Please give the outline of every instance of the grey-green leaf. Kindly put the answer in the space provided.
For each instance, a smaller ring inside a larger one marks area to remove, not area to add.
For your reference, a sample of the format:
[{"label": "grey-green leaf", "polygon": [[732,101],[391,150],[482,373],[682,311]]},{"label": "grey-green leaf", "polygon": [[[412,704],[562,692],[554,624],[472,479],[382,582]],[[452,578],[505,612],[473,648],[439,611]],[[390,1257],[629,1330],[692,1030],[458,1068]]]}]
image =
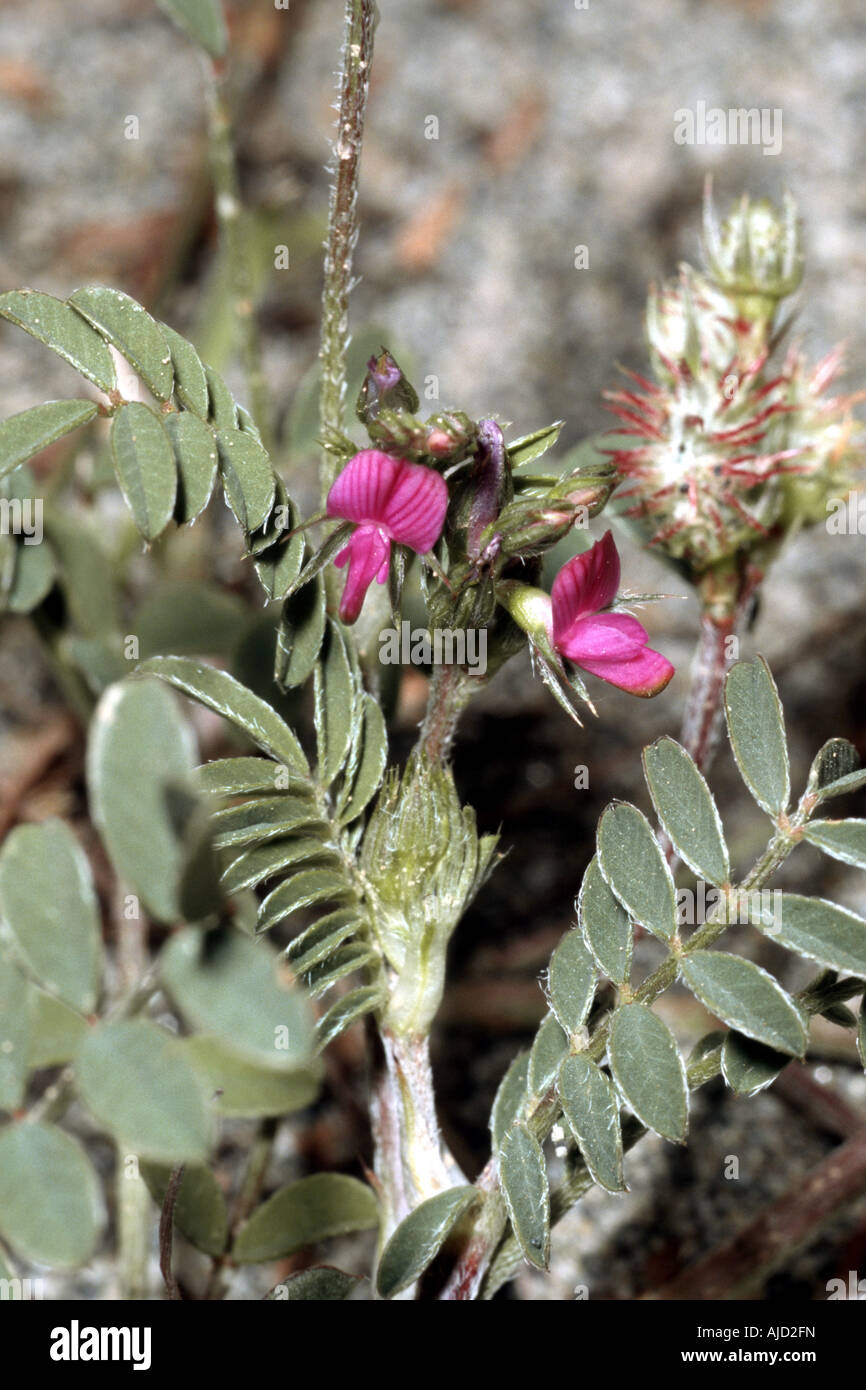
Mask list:
[{"label": "grey-green leaf", "polygon": [[178,476],[171,441],[159,417],[147,406],[139,402],[131,402],[120,407],[112,422],[111,437],[112,456],[119,485],[138,529],[147,541],[152,541],[161,534],[173,516],[177,491]]},{"label": "grey-green leaf", "polygon": [[490,1127],[493,1150],[498,1151],[506,1134],[512,1125],[522,1114],[528,1098],[528,1077],[530,1057],[529,1049],[517,1054],[504,1075],[497,1091],[490,1117]]},{"label": "grey-green leaf", "polygon": [[51,590],[57,576],[57,570],[54,550],[48,542],[33,545],[22,543],[14,546],[14,574],[0,606],[11,612],[30,613],[38,606]]},{"label": "grey-green leaf", "polygon": [[598,854],[601,870],[609,886],[633,919],[667,942],[675,935],[677,924],[675,889],[672,875],[656,838],[648,822],[641,812],[627,802],[610,805],[603,814],[598,829]]},{"label": "grey-green leaf", "polygon": [[250,1062],[280,1070],[296,1069],[310,1062],[313,1048],[313,1022],[307,999],[285,979],[281,984],[278,977],[278,958],[266,943],[255,943],[232,928],[204,934],[192,927],[173,935],[160,955],[160,975],[164,985],[184,1016],[202,1030],[219,1035],[229,1047]]},{"label": "grey-green leaf", "polygon": [[640,1004],[628,1004],[616,1010],[611,1020],[609,1046],[611,1070],[618,1089],[642,1123],[662,1136],[676,1142],[685,1141],[688,1120],[688,1099],[684,1067],[673,1035],[661,1019],[648,1008]]},{"label": "grey-green leaf", "polygon": [[379,1218],[377,1201],[370,1187],[349,1175],[321,1173],[300,1180],[280,1189],[258,1207],[240,1232],[232,1248],[232,1258],[237,1263],[257,1263],[286,1257],[294,1252],[333,1237],[377,1227]]},{"label": "grey-green leaf", "polygon": [[556,444],[565,421],[557,421],[550,425],[539,429],[530,434],[523,436],[505,447],[512,468],[519,468],[541,457]]},{"label": "grey-green leaf", "polygon": [[321,650],[326,624],[326,598],[323,578],[319,575],[284,600],[277,636],[275,676],[280,686],[286,689],[303,684],[311,673]]},{"label": "grey-green leaf", "polygon": [[180,1041],[154,1023],[137,1020],[104,1024],[90,1032],[81,1049],[76,1064],[77,1083],[83,1099],[103,1126],[133,1153],[161,1162],[203,1161],[210,1143],[210,1124],[201,1084],[185,1056]]},{"label": "grey-green leaf", "polygon": [[161,322],[159,326],[170,350],[174,372],[174,387],[176,395],[185,408],[192,411],[203,420],[207,419],[209,408],[209,398],[208,385],[204,367],[194,347],[176,331]]},{"label": "grey-green leaf", "polygon": [[249,1062],[228,1046],[219,1036],[201,1033],[183,1040],[181,1044],[183,1054],[193,1069],[206,1095],[210,1095],[215,1113],[227,1117],[257,1117],[280,1116],[306,1108],[315,1100],[319,1090],[319,1064],[292,1071],[281,1071]]},{"label": "grey-green leaf", "polygon": [[518,1123],[510,1128],[503,1141],[499,1162],[500,1182],[514,1232],[525,1258],[537,1268],[546,1269],[549,1261],[550,1221],[550,1196],[544,1156],[540,1145],[525,1125]]},{"label": "grey-green leaf", "polygon": [[214,58],[219,58],[224,55],[227,44],[227,32],[220,0],[156,0],[160,7],[190,38]]},{"label": "grey-green leaf", "polygon": [[367,985],[351,991],[335,1002],[319,1020],[317,1026],[317,1049],[320,1053],[335,1038],[366,1014],[379,1007],[383,1000],[383,991],[380,985]]},{"label": "grey-green leaf", "polygon": [[625,1191],[622,1169],[623,1153],[618,1099],[612,1083],[590,1059],[580,1053],[565,1058],[560,1066],[558,1086],[565,1118],[576,1140],[585,1163],[595,1182],[610,1192]]},{"label": "grey-green leaf", "polygon": [[686,750],[671,737],[663,737],[645,749],[643,755],[645,775],[656,811],[663,826],[682,859],[700,877],[716,885],[728,882],[730,871],[729,857],[717,808],[704,778]]},{"label": "grey-green leaf", "polygon": [[594,856],[584,874],[577,905],[580,926],[587,944],[603,973],[615,984],[623,984],[630,974],[633,938],[630,918],[604,879],[597,856]]},{"label": "grey-green leaf", "polygon": [[775,904],[773,914],[756,914],[753,920],[778,942],[799,954],[835,969],[848,970],[860,975],[866,974],[866,921],[858,915],[827,900],[807,897],[785,891],[779,894],[781,905]]},{"label": "grey-green leaf", "polygon": [[22,1103],[26,1086],[34,1019],[31,1010],[28,983],[17,967],[10,950],[4,943],[0,943],[0,1111],[16,1111]]},{"label": "grey-green leaf", "polygon": [[531,1049],[528,1076],[528,1086],[533,1095],[541,1096],[548,1090],[555,1080],[560,1063],[568,1045],[566,1037],[554,1014],[549,1013],[539,1026]]},{"label": "grey-green leaf", "polygon": [[[186,1164],[177,1192],[173,1213],[174,1224],[195,1247],[214,1257],[218,1257],[224,1252],[228,1236],[228,1215],[224,1196],[210,1169],[203,1165]],[[140,1165],[141,1174],[155,1202],[162,1208],[173,1170],[170,1166],[143,1161]]]},{"label": "grey-green leaf", "polygon": [[173,372],[169,346],[159,326],[141,305],[121,291],[100,286],[78,289],[67,301],[113,345],[138,373],[157,398],[168,401],[173,388]]},{"label": "grey-green leaf", "polygon": [[288,1301],[292,1300],[315,1301],[344,1301],[361,1281],[360,1277],[348,1274],[334,1267],[318,1266],[298,1272],[285,1278],[266,1295],[267,1301]]},{"label": "grey-green leaf", "polygon": [[252,532],[262,525],[270,514],[275,495],[276,479],[268,454],[251,434],[235,429],[221,428],[216,435],[220,471],[227,500],[239,523],[246,532]]},{"label": "grey-green leaf", "polygon": [[176,412],[166,417],[165,424],[172,446],[177,473],[177,484],[174,511],[175,520],[181,525],[193,522],[204,509],[212,494],[218,467],[218,455],[215,437],[209,427],[195,415],[188,412]]},{"label": "grey-green leaf", "polygon": [[362,703],[362,745],[359,763],[351,784],[351,790],[347,795],[345,787],[339,799],[339,819],[342,824],[348,824],[362,814],[381,784],[387,762],[388,748],[388,738],[384,716],[379,705],[369,694],[365,694]]},{"label": "grey-green leaf", "polygon": [[181,657],[166,656],[153,658],[141,664],[137,673],[154,674],[230,721],[266,752],[303,777],[309,774],[308,764],[296,736],[272,707],[227,673],[210,666]]},{"label": "grey-green leaf", "polygon": [[554,951],[550,962],[548,986],[550,1005],[560,1024],[567,1034],[573,1035],[584,1025],[594,996],[597,975],[595,963],[579,931],[575,929],[568,932]]},{"label": "grey-green leaf", "polygon": [[734,1029],[757,1041],[791,1055],[803,1057],[808,1038],[803,1017],[791,998],[766,971],[749,961],[737,956],[716,951],[698,950],[683,957],[681,967],[684,980],[710,1011]]},{"label": "grey-green leaf", "polygon": [[727,1083],[737,1095],[754,1095],[772,1083],[790,1061],[790,1057],[735,1032],[730,1032],[726,1036],[722,1050],[722,1072]]},{"label": "grey-green leaf", "polygon": [[285,951],[296,976],[304,974],[329,957],[349,937],[357,933],[363,925],[356,906],[341,908],[320,918],[291,942]]},{"label": "grey-green leaf", "polygon": [[781,702],[769,668],[763,658],[750,662],[736,662],[728,674],[725,685],[725,708],[731,746],[741,774],[756,801],[771,816],[776,817],[786,808],[790,794],[790,780],[786,737]]},{"label": "grey-green leaf", "polygon": [[423,1273],[438,1254],[452,1230],[478,1197],[477,1189],[470,1186],[458,1186],[438,1193],[420,1204],[397,1227],[383,1250],[377,1273],[377,1290],[380,1297],[388,1299],[412,1285]]},{"label": "grey-green leaf", "polygon": [[31,408],[10,417],[0,423],[0,479],[53,442],[94,418],[98,411],[94,403],[80,400],[56,400]]},{"label": "grey-green leaf", "polygon": [[75,1057],[88,1031],[88,1026],[83,1017],[60,1000],[31,984],[28,994],[32,1021],[27,1061],[30,1070],[67,1063]]},{"label": "grey-green leaf", "polygon": [[804,838],[835,859],[860,868],[866,868],[866,820],[859,819],[813,821],[804,828]]},{"label": "grey-green leaf", "polygon": [[314,861],[333,866],[339,862],[339,857],[335,849],[313,836],[271,840],[246,850],[224,870],[221,881],[225,892],[231,894],[255,887],[285,869]]},{"label": "grey-green leaf", "polygon": [[101,699],[92,722],[87,757],[87,780],[93,816],[117,873],[142,900],[148,911],[160,921],[175,922],[180,916],[178,896],[183,847],[167,796],[169,788],[191,780],[196,762],[192,736],[171,694],[156,681],[133,679],[110,686]]},{"label": "grey-green leaf", "polygon": [[106,393],[116,389],[117,381],[113,360],[103,338],[66,303],[42,292],[21,289],[0,295],[0,315],[23,329],[50,348]]},{"label": "grey-green leaf", "polygon": [[56,1267],[70,1267],[84,1264],[91,1256],[105,1216],[97,1176],[79,1143],[53,1125],[24,1122],[7,1126],[0,1133],[0,1234],[23,1258]]},{"label": "grey-green leaf", "polygon": [[314,686],[319,780],[323,786],[329,786],[341,768],[348,754],[352,737],[355,713],[354,683],[343,637],[339,627],[334,621],[329,621],[319,664],[316,669]]},{"label": "grey-green leaf", "polygon": [[102,972],[102,949],[98,906],[87,860],[70,828],[60,820],[52,819],[41,823],[19,826],[9,834],[0,853],[0,907],[28,969],[42,985],[81,1012],[91,1012],[96,1003]]}]

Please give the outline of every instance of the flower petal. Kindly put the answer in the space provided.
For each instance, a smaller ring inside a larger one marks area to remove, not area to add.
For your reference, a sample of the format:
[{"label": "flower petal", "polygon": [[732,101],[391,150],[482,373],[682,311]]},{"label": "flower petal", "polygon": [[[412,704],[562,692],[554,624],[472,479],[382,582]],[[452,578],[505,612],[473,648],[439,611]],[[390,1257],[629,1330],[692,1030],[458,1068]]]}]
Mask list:
[{"label": "flower petal", "polygon": [[327,514],[363,524],[374,523],[393,539],[421,553],[428,551],[440,536],[448,504],[448,490],[443,478],[432,469],[391,456],[377,450],[364,450],[355,455],[342,471],[331,488],[327,501]]},{"label": "flower petal", "polygon": [[342,567],[348,559],[349,569],[339,608],[339,616],[344,623],[351,624],[356,620],[360,613],[368,587],[376,578],[381,584],[387,576],[390,554],[390,541],[380,528],[370,525],[359,527],[352,535],[348,543],[335,558],[335,566]]},{"label": "flower petal", "polygon": [[575,557],[562,568],[553,583],[551,594],[553,609],[554,642],[560,649],[575,624],[588,615],[608,606],[613,602],[619,586],[620,574],[620,562],[612,534],[609,530],[589,551]]},{"label": "flower petal", "polygon": [[657,694],[666,687],[674,674],[674,667],[664,656],[648,647],[644,647],[638,655],[629,660],[584,659],[579,664],[581,668],[624,691],[638,696],[649,697]]},{"label": "flower petal", "polygon": [[579,620],[571,627],[566,638],[557,645],[561,653],[578,664],[583,664],[584,659],[626,661],[634,659],[647,644],[648,634],[636,618],[624,613],[594,614]]}]

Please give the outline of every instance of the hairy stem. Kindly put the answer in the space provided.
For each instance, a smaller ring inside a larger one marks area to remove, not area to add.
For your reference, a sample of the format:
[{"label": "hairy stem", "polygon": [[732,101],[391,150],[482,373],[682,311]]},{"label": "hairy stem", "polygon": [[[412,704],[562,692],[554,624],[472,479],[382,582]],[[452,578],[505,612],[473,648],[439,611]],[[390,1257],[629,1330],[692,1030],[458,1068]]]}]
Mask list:
[{"label": "hairy stem", "polygon": [[481,683],[477,678],[468,676],[456,665],[443,663],[434,666],[429,688],[427,708],[418,741],[418,750],[426,753],[433,762],[446,762],[449,757],[460,715]]},{"label": "hairy stem", "polygon": [[[353,256],[358,234],[357,211],[359,171],[377,11],[374,0],[347,0],[338,125],[333,147],[332,182],[324,270],[320,356],[321,365],[320,422],[323,435],[342,429],[346,387],[346,355],[349,341],[348,324],[348,301],[353,282]],[[336,473],[336,461],[324,451],[321,466],[321,485],[323,502]]]}]

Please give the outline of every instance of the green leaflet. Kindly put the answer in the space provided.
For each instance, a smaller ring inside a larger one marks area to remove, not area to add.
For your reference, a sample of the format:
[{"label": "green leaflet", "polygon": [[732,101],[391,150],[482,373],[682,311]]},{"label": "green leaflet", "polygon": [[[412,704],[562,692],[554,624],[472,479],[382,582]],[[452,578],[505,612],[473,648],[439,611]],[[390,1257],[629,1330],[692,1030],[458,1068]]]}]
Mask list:
[{"label": "green leaflet", "polygon": [[496,1094],[490,1117],[490,1127],[493,1151],[498,1151],[508,1130],[523,1112],[528,1096],[528,1078],[530,1053],[527,1049],[515,1057],[503,1077]]},{"label": "green leaflet", "polygon": [[204,367],[193,345],[165,323],[160,323],[159,327],[169,347],[174,373],[174,392],[182,405],[203,420],[207,419],[209,408],[208,385]]},{"label": "green leaflet", "polygon": [[102,976],[102,951],[100,917],[88,862],[69,826],[53,818],[38,824],[17,826],[7,837],[0,852],[0,907],[23,961],[40,984],[80,1012],[90,1013],[95,1006]]},{"label": "green leaflet", "polygon": [[[211,1171],[203,1165],[187,1164],[184,1169],[176,1197],[173,1213],[174,1224],[195,1247],[214,1257],[221,1255],[225,1249],[228,1237],[228,1215],[224,1196]],[[162,1209],[173,1169],[169,1166],[143,1161],[140,1165],[140,1172],[155,1203]]]},{"label": "green leaflet", "polygon": [[499,1166],[500,1185],[506,1202],[512,1227],[526,1259],[539,1269],[546,1269],[549,1262],[550,1218],[550,1196],[544,1157],[539,1143],[525,1126],[518,1123],[510,1128],[504,1138],[500,1153]]},{"label": "green leaflet", "polygon": [[80,1145],[54,1125],[24,1122],[7,1125],[0,1133],[0,1234],[23,1258],[58,1268],[82,1265],[91,1257],[105,1217],[98,1178]]},{"label": "green leaflet", "polygon": [[220,472],[227,500],[241,527],[248,533],[263,525],[269,515],[274,502],[276,482],[268,454],[251,434],[234,428],[219,427],[216,437]]},{"label": "green leaflet", "polygon": [[210,1144],[210,1123],[200,1082],[185,1056],[181,1042],[152,1022],[140,1021],[105,1023],[90,1031],[78,1055],[76,1066],[77,1087],[91,1111],[110,1133],[132,1153],[161,1162],[203,1161]]},{"label": "green leaflet", "polygon": [[657,814],[668,835],[684,862],[700,877],[716,885],[727,884],[730,874],[730,865],[719,814],[706,782],[689,754],[673,739],[664,737],[643,750],[643,760],[646,779]]},{"label": "green leaflet", "polygon": [[100,286],[78,289],[69,299],[68,303],[120,352],[133,367],[157,398],[166,401],[170,399],[173,387],[173,372],[169,347],[160,327],[144,308],[127,295],[117,290]]},{"label": "green leaflet", "polygon": [[177,469],[170,439],[159,417],[148,407],[138,402],[131,402],[120,407],[112,422],[111,437],[112,456],[119,485],[138,529],[147,541],[152,541],[161,534],[173,516],[177,489]]},{"label": "green leaflet", "polygon": [[31,290],[19,290],[0,295],[0,315],[20,327],[50,348],[106,393],[116,389],[117,383],[113,360],[103,338],[68,304],[47,294]]},{"label": "green leaflet", "polygon": [[758,914],[751,919],[778,942],[799,954],[835,969],[847,970],[859,975],[866,974],[866,921],[858,915],[824,899],[806,897],[785,891],[780,894],[781,909],[774,908],[772,915]]},{"label": "green leaflet", "polygon": [[550,1088],[556,1077],[562,1058],[568,1047],[568,1041],[554,1014],[550,1013],[542,1022],[537,1031],[530,1053],[528,1076],[528,1086],[531,1093],[536,1096],[541,1096]]},{"label": "green leaflet", "polygon": [[62,400],[50,402],[28,409],[0,422],[0,479],[60,438],[93,419],[97,413],[95,404],[81,400]]},{"label": "green leaflet", "polygon": [[609,1191],[616,1192],[625,1190],[622,1171],[623,1151],[618,1100],[612,1083],[590,1059],[580,1053],[565,1057],[560,1067],[558,1085],[565,1118],[578,1144],[581,1154],[594,1181]]},{"label": "green leaflet", "polygon": [[613,803],[603,813],[597,832],[599,862],[605,880],[631,917],[664,941],[670,941],[676,932],[677,924],[675,890],[672,876],[655,836],[646,818],[634,807],[627,803]]},{"label": "green leaflet", "polygon": [[338,905],[348,899],[356,901],[355,891],[343,872],[328,867],[303,869],[280,884],[268,894],[261,904],[257,926],[258,932],[264,932],[295,912],[316,905],[330,902]]},{"label": "green leaflet", "polygon": [[317,1026],[317,1049],[320,1053],[330,1042],[367,1013],[377,1008],[384,1002],[385,996],[382,986],[377,984],[360,987],[348,993],[336,1001],[319,1020]]},{"label": "green leaflet", "polygon": [[192,523],[205,508],[212,494],[218,470],[218,453],[215,437],[209,427],[194,414],[184,412],[167,415],[164,422],[172,447],[177,474],[176,497],[174,507],[174,518],[180,525]]},{"label": "green leaflet", "polygon": [[633,940],[630,918],[605,881],[596,855],[588,866],[582,882],[578,903],[579,923],[585,939],[602,972],[615,984],[622,984],[629,978]]},{"label": "green leaflet", "polygon": [[321,574],[284,600],[277,636],[275,678],[283,690],[304,684],[312,671],[320,652],[325,633],[327,615],[324,583]]},{"label": "green leaflet", "polygon": [[505,448],[512,468],[519,468],[541,457],[556,444],[565,421],[557,421],[550,425],[539,429],[514,441]]},{"label": "green leaflet", "polygon": [[31,1012],[28,983],[16,964],[9,949],[0,944],[0,1111],[15,1111],[21,1106],[25,1093],[32,1036],[33,1016]]},{"label": "green leaflet", "polygon": [[324,786],[329,786],[339,772],[348,755],[356,725],[356,710],[354,681],[342,633],[335,621],[329,621],[319,663],[316,668],[314,686],[319,781]]},{"label": "green leaflet", "polygon": [[263,1262],[285,1257],[299,1250],[333,1237],[376,1227],[378,1223],[378,1206],[372,1190],[365,1184],[347,1175],[322,1173],[305,1178],[280,1189],[258,1207],[238,1235],[232,1249],[232,1258],[238,1264]]},{"label": "green leaflet", "polygon": [[732,666],[725,683],[725,709],[731,746],[741,774],[755,800],[769,815],[776,817],[786,808],[790,795],[790,780],[783,712],[776,687],[766,662],[760,658],[753,662],[739,661]]},{"label": "green leaflet", "polygon": [[753,963],[738,956],[715,951],[697,950],[683,957],[681,969],[684,980],[707,1008],[731,1027],[765,1045],[799,1057],[804,1056],[808,1038],[803,1017],[791,998],[768,973]]},{"label": "green leaflet", "polygon": [[421,1203],[399,1224],[386,1245],[379,1263],[377,1275],[377,1290],[380,1297],[388,1299],[412,1285],[430,1265],[459,1221],[478,1198],[478,1190],[470,1186],[460,1186],[441,1192]]},{"label": "green leaflet", "polygon": [[230,721],[268,754],[302,776],[309,776],[308,764],[296,736],[271,706],[227,673],[183,657],[163,656],[144,661],[137,669],[136,675],[154,674]]},{"label": "green leaflet", "polygon": [[789,1062],[791,1058],[736,1032],[731,1032],[726,1035],[722,1051],[721,1065],[725,1081],[736,1094],[748,1096],[753,1095],[770,1085]]},{"label": "green leaflet", "polygon": [[365,693],[362,698],[362,720],[360,736],[360,758],[349,789],[349,773],[351,769],[351,758],[346,774],[346,780],[338,798],[338,818],[341,824],[348,825],[362,814],[382,783],[388,756],[388,739],[384,716],[379,706],[371,696]]},{"label": "green leaflet", "polygon": [[219,1037],[209,1034],[198,1034],[182,1040],[180,1045],[185,1058],[194,1071],[205,1094],[211,1097],[212,1107],[218,1115],[226,1117],[258,1117],[281,1116],[307,1107],[315,1100],[319,1090],[319,1066],[306,1066],[296,1071],[279,1071],[247,1061],[236,1053]]},{"label": "green leaflet", "polygon": [[313,833],[324,832],[325,826],[320,813],[310,796],[285,795],[273,797],[257,797],[238,805],[234,805],[217,811],[212,818],[216,846],[221,849],[255,844],[269,839],[282,838],[291,832],[301,830]]},{"label": "green leaflet", "polygon": [[563,1030],[570,1035],[575,1034],[584,1024],[594,997],[596,981],[596,967],[579,931],[573,930],[567,933],[553,953],[549,969],[548,990],[551,1007]]},{"label": "green leaflet", "polygon": [[344,1301],[362,1280],[357,1276],[348,1274],[334,1267],[322,1266],[303,1270],[286,1278],[274,1287],[266,1296],[266,1300],[273,1301],[301,1300],[306,1301]]},{"label": "green leaflet", "polygon": [[224,870],[221,881],[226,894],[231,895],[244,889],[253,888],[286,869],[314,861],[335,867],[339,862],[339,855],[332,846],[317,838],[300,836],[287,839],[270,840],[246,850]]},{"label": "green leaflet", "polygon": [[616,1009],[611,1020],[609,1042],[610,1066],[618,1089],[642,1123],[662,1136],[676,1142],[684,1142],[688,1120],[688,1095],[683,1064],[674,1038],[662,1020],[648,1008],[640,1004],[629,1004]]},{"label": "green leaflet", "polygon": [[860,868],[866,868],[866,820],[858,819],[848,819],[839,821],[831,820],[813,821],[804,828],[804,838],[835,859]]},{"label": "green leaflet", "polygon": [[306,929],[288,945],[286,955],[296,975],[305,974],[327,958],[349,937],[357,933],[364,924],[356,906],[341,908],[328,914]]}]

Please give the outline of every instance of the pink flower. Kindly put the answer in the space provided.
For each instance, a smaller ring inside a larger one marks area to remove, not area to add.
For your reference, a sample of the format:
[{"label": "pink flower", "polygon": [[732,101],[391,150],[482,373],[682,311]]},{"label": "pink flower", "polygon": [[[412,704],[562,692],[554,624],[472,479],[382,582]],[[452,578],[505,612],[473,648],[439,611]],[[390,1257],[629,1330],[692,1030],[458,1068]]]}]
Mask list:
[{"label": "pink flower", "polygon": [[338,567],[350,564],[339,610],[340,618],[346,623],[353,623],[359,615],[368,588],[374,578],[382,585],[388,576],[392,540],[422,554],[428,552],[440,537],[448,504],[448,490],[443,478],[432,469],[374,450],[363,450],[351,458],[330,489],[327,501],[327,515],[358,523],[348,543],[334,559]]},{"label": "pink flower", "polygon": [[663,655],[647,647],[648,634],[636,618],[626,613],[600,611],[611,605],[616,597],[620,580],[620,561],[612,535],[609,530],[590,550],[573,558],[558,573],[551,590],[550,638],[555,650],[579,667],[621,689],[638,696],[652,696],[663,690],[674,674],[674,667]]}]

